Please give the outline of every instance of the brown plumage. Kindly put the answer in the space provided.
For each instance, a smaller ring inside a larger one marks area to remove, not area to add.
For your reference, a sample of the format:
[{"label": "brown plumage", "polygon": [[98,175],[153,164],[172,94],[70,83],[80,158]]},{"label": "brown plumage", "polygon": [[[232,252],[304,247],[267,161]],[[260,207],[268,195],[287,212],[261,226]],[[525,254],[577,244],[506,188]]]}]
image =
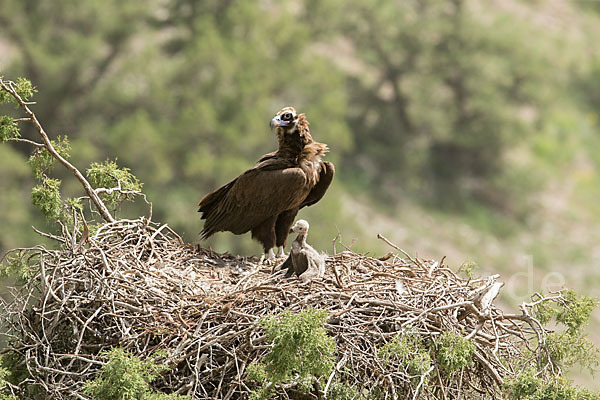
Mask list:
[{"label": "brown plumage", "polygon": [[316,203],[323,197],[333,178],[334,172],[334,164],[320,160],[328,150],[327,145],[313,141],[305,114],[299,114],[290,106],[279,111],[271,121],[271,127],[275,128],[279,144],[278,150],[263,156],[256,165],[225,185],[204,197],[199,204],[199,210],[206,221],[201,234],[203,238],[207,238],[217,232],[224,231],[241,234],[251,231],[253,238],[260,242],[271,260],[275,257],[272,247],[279,246],[279,255],[283,255],[283,251],[290,228],[299,209]]},{"label": "brown plumage", "polygon": [[307,283],[316,278],[323,278],[325,270],[325,256],[319,253],[307,243],[306,239],[308,234],[309,226],[308,222],[304,220],[298,220],[291,229],[290,231],[298,234],[296,238],[292,243],[292,247],[288,259],[282,264],[281,269],[288,269],[285,277],[289,277],[295,274],[300,278],[303,283]]}]

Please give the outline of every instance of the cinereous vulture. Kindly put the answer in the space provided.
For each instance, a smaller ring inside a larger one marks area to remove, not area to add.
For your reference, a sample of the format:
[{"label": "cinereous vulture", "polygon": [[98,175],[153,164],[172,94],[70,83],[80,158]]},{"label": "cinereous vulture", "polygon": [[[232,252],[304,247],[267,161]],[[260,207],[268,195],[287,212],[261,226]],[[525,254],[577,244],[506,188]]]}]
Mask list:
[{"label": "cinereous vulture", "polygon": [[313,140],[305,114],[297,114],[293,107],[285,107],[277,113],[270,123],[276,134],[279,144],[278,150],[262,156],[257,164],[230,182],[205,196],[199,203],[199,209],[205,222],[200,236],[205,239],[217,232],[224,231],[241,234],[251,231],[252,238],[260,242],[270,261],[276,257],[272,247],[279,246],[278,256],[284,256],[284,249],[289,230],[300,208],[315,204],[323,197],[334,176],[334,165],[321,159],[328,151],[327,145]]},{"label": "cinereous vulture", "polygon": [[285,278],[295,274],[300,278],[303,283],[308,283],[316,278],[323,278],[325,271],[325,256],[319,253],[307,243],[306,239],[308,234],[309,226],[308,222],[301,219],[296,222],[290,231],[298,234],[296,238],[292,243],[292,247],[288,258],[282,265],[281,269],[288,268]]}]

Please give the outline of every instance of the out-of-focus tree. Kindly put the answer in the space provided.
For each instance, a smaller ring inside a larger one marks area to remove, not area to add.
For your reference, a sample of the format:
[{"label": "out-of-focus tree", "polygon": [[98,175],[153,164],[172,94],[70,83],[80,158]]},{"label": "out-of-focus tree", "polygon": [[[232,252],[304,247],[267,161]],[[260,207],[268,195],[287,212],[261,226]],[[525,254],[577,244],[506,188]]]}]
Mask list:
[{"label": "out-of-focus tree", "polygon": [[[174,0],[163,2],[77,2],[63,0],[52,3],[9,1],[4,3],[3,17],[15,55],[4,74],[30,76],[40,92],[38,115],[52,135],[67,133],[71,139],[74,161],[82,164],[117,157],[121,165],[131,168],[144,183],[149,199],[154,202],[154,217],[169,223],[192,241],[202,226],[195,207],[202,196],[252,166],[259,156],[276,149],[276,141],[269,129],[269,119],[283,106],[292,105],[309,116],[316,140],[327,142],[334,151],[328,157],[336,162],[352,145],[344,117],[346,110],[346,93],[342,74],[331,67],[327,57],[311,52],[311,26],[300,17],[291,0],[269,5],[257,0],[244,2]],[[317,215],[334,217],[340,210],[338,202],[328,202]],[[227,236],[229,249],[249,246]],[[335,235],[334,223],[329,223],[330,231],[323,233],[329,239]]]},{"label": "out-of-focus tree", "polygon": [[[503,208],[512,191],[503,185],[506,152],[536,130],[535,125],[548,99],[547,82],[552,80],[551,54],[544,47],[544,40],[535,41],[536,31],[530,26],[516,23],[510,15],[480,2],[464,0],[438,1],[411,1],[379,0],[367,3],[361,1],[329,2],[308,1],[307,12],[340,17],[320,20],[323,30],[332,34],[332,39],[355,60],[355,65],[339,64],[348,71],[351,97],[349,120],[355,134],[356,146],[362,150],[357,165],[352,158],[344,165],[366,175],[364,180],[378,186],[393,187],[392,194],[398,194],[397,187],[426,195],[441,205],[458,206],[466,200],[472,199],[493,207]],[[344,32],[344,40],[334,33]],[[344,13],[333,13],[336,8]]]},{"label": "out-of-focus tree", "polygon": [[170,194],[169,203],[178,205],[178,216],[182,222],[189,219],[189,210],[186,205],[194,195],[190,190],[190,182],[195,182],[192,188],[204,192],[212,190],[245,170],[261,155],[276,148],[276,142],[267,125],[275,112],[285,105],[293,105],[301,112],[306,112],[311,122],[315,139],[327,143],[334,149],[330,157],[335,161],[349,145],[349,134],[344,122],[346,100],[342,76],[329,68],[327,58],[309,53],[311,33],[309,25],[300,20],[292,7],[293,2],[279,2],[270,8],[258,1],[238,2],[207,1],[198,6],[197,1],[173,1],[156,23],[162,30],[173,33],[161,44],[166,57],[180,60],[167,75],[164,90],[177,93],[177,100],[167,103],[163,111],[171,115],[172,124],[163,128],[167,137],[180,139],[172,141],[176,153],[180,155],[176,174],[185,177],[186,184]]},{"label": "out-of-focus tree", "polygon": [[92,103],[94,96],[106,81],[115,78],[119,63],[130,55],[134,44],[131,39],[138,36],[148,12],[156,5],[151,2],[122,2],[115,0],[92,0],[84,3],[72,0],[62,0],[54,2],[41,2],[33,0],[5,0],[0,5],[0,23],[3,27],[2,39],[13,51],[8,64],[3,65],[3,73],[9,75],[26,76],[34,82],[40,93],[39,103],[48,104],[38,111],[40,120],[46,121],[50,132],[78,132],[85,120],[102,114],[105,109],[97,109]]},{"label": "out-of-focus tree", "polygon": [[[9,77],[28,76],[39,90],[36,112],[52,136],[67,134],[73,147],[73,161],[80,165],[115,157],[139,177],[154,206],[154,215],[193,240],[202,227],[195,210],[199,198],[251,166],[259,156],[274,149],[276,143],[267,125],[274,112],[287,104],[307,113],[316,139],[328,143],[332,150],[328,157],[338,166],[335,182],[322,203],[302,211],[302,216],[317,220],[312,239],[331,239],[340,223],[340,200],[342,189],[353,186],[370,198],[392,199],[402,192],[457,210],[473,202],[503,212],[519,212],[522,196],[545,181],[520,158],[521,151],[552,163],[565,154],[562,137],[553,134],[562,119],[570,121],[562,131],[569,131],[581,117],[575,95],[585,93],[594,101],[593,70],[581,57],[582,83],[575,89],[565,83],[573,57],[553,32],[498,4],[468,0],[427,1],[359,0],[248,1],[134,0],[128,2],[56,0],[51,3],[28,0],[6,0],[0,3],[2,73]],[[22,223],[28,204],[13,201],[11,217],[0,215],[7,230],[29,231]],[[247,250],[249,241],[240,242],[230,234],[219,236],[220,249]],[[29,156],[24,147],[17,147],[10,165]],[[14,177],[17,186],[32,186],[25,173]],[[581,142],[571,134],[572,147]],[[10,160],[1,158],[0,167]]]},{"label": "out-of-focus tree", "polygon": [[0,210],[4,210],[0,215],[0,255],[9,248],[32,246],[39,242],[38,238],[32,238],[30,225],[33,218],[33,209],[28,206],[30,203],[30,187],[23,187],[23,182],[33,182],[31,175],[20,154],[14,149],[7,145],[0,145],[0,181],[2,184],[0,199]]},{"label": "out-of-focus tree", "polygon": [[[80,2],[68,0],[49,2],[7,0],[0,3],[0,68],[3,75],[12,77],[27,76],[33,81],[40,94],[37,98],[41,106],[32,106],[51,134],[55,137],[64,133],[72,134],[76,139],[87,121],[106,117],[104,108],[98,108],[97,94],[106,82],[116,78],[117,64],[129,55],[133,46],[132,39],[138,32],[144,20],[145,6],[139,2],[99,1]],[[35,236],[30,225],[43,226],[46,222],[43,216],[31,208],[30,191],[34,183],[26,164],[31,149],[24,145],[9,146],[5,145],[0,150],[5,156],[0,157],[0,172],[7,177],[2,179],[2,212],[0,216],[1,235],[0,254],[11,247],[31,245],[41,242],[42,238]],[[24,126],[21,133],[24,138],[37,138],[32,126]],[[78,151],[77,157],[90,159]],[[104,99],[104,103],[110,103],[112,99]]]}]

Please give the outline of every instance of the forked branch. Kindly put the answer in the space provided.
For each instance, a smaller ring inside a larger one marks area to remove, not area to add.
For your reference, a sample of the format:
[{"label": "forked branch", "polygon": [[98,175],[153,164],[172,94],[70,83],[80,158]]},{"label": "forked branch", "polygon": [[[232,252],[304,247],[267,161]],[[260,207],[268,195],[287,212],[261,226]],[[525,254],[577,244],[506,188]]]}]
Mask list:
[{"label": "forked branch", "polygon": [[1,89],[7,92],[15,99],[19,106],[28,116],[26,120],[31,122],[34,126],[41,138],[44,146],[52,156],[68,170],[72,172],[80,183],[102,217],[107,222],[114,222],[114,219],[109,210],[88,181],[78,169],[56,151],[43,127],[38,120],[34,112],[29,108],[28,103],[16,92],[14,82],[0,79],[0,83]]}]

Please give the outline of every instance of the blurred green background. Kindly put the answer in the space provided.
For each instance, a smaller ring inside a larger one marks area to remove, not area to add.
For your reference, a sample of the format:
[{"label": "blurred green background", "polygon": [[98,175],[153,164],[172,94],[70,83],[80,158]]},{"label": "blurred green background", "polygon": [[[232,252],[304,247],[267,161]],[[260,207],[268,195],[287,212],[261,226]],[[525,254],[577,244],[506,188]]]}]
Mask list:
[{"label": "blurred green background", "polygon": [[[443,258],[454,268],[469,260],[478,264],[481,274],[499,273],[508,284],[503,299],[513,306],[547,284],[570,286],[583,294],[600,296],[600,1],[549,0],[505,0],[493,2],[473,0],[281,0],[85,0],[1,0],[0,5],[0,71],[7,78],[28,77],[38,89],[34,111],[51,136],[69,135],[74,163],[83,170],[92,162],[115,158],[141,180],[153,206],[154,220],[168,223],[188,241],[197,241],[202,224],[196,206],[201,197],[241,173],[277,145],[268,121],[281,107],[291,105],[308,116],[314,138],[330,145],[328,159],[336,164],[336,180],[323,200],[298,215],[311,223],[310,243],[332,253],[332,239],[340,232],[342,243],[356,251],[382,255],[390,249],[375,237],[378,232],[409,252],[425,258]],[[21,145],[0,145],[0,252],[41,242],[30,227],[53,229],[30,203],[33,180],[26,162],[31,149]],[[248,238],[221,232],[203,245],[241,255],[260,254],[260,246]],[[122,217],[148,213],[143,203],[124,208]],[[64,179],[65,195],[80,192],[76,180]],[[25,137],[36,137],[30,127],[22,131]],[[56,176],[65,177],[65,171],[55,169]]]}]

